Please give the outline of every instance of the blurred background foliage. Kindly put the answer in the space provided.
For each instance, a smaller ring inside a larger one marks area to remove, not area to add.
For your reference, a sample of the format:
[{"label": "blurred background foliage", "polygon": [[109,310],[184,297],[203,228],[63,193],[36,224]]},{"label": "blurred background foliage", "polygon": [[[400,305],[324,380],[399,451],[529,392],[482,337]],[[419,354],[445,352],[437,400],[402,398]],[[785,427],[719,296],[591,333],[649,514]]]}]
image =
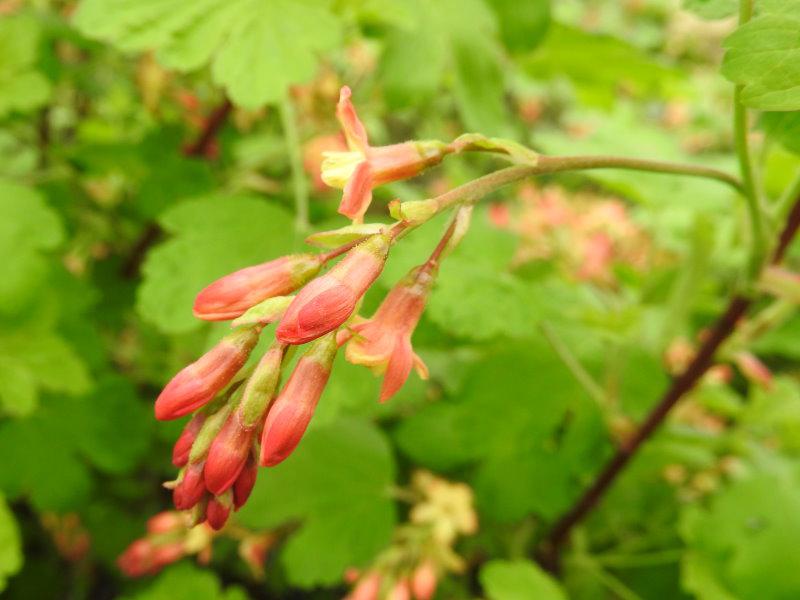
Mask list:
[{"label": "blurred background foliage", "polygon": [[[730,0],[209,0],[0,0],[0,264],[0,582],[6,598],[134,598],[141,599],[340,598],[347,567],[366,568],[392,541],[394,528],[408,519],[408,507],[394,495],[420,467],[473,488],[480,529],[457,545],[466,567],[440,583],[439,598],[621,598],[780,599],[800,597],[800,437],[800,382],[797,377],[800,324],[790,300],[763,300],[766,325],[730,340],[717,365],[631,465],[592,517],[577,530],[557,582],[530,560],[536,543],[647,411],[732,291],[746,258],[744,208],[731,190],[714,181],[615,170],[545,177],[498,193],[481,204],[465,242],[445,263],[414,343],[432,369],[429,383],[415,378],[386,406],[376,404],[378,382],[368,371],[338,360],[307,437],[291,460],[263,476],[235,526],[255,532],[280,532],[257,578],[238,557],[235,539],[219,538],[205,567],[188,557],[153,577],[123,577],[114,560],[144,529],[145,519],[171,505],[161,483],[174,476],[169,449],[182,424],[154,422],[150,403],[170,376],[217,340],[225,325],[210,326],[191,317],[192,298],[204,285],[229,271],[297,250],[308,232],[346,224],[335,212],[340,195],[319,182],[320,152],[341,146],[333,110],[340,85],[348,85],[375,144],[418,138],[452,139],[466,130],[509,137],[552,155],[604,153],[706,164],[736,173],[731,120],[731,83],[719,75],[724,40],[736,27]],[[764,95],[765,78],[756,78],[745,101],[765,111],[753,135],[764,192],[774,201],[800,168],[800,112],[787,112],[786,95]],[[494,158],[456,157],[417,180],[382,187],[367,220],[387,221],[386,200],[426,198],[498,167]],[[365,306],[368,314],[390,286],[434,247],[444,225],[438,221],[399,243]],[[215,114],[221,126],[205,144],[200,137]],[[294,207],[308,202],[310,226],[297,221]]]}]

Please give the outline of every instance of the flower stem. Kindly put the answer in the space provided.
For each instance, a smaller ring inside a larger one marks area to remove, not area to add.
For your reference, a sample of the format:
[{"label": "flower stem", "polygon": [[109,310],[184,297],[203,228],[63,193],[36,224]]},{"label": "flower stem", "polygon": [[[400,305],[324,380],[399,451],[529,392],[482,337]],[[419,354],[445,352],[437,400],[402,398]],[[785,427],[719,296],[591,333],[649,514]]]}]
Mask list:
[{"label": "flower stem", "polygon": [[[733,116],[734,138],[737,157],[743,185],[742,193],[746,201],[751,232],[752,244],[748,274],[752,277],[758,273],[766,251],[762,213],[758,191],[756,185],[748,134],[748,119],[747,110],[741,99],[743,85],[736,85],[734,89],[733,102]],[[739,10],[739,24],[741,25],[749,21],[752,15],[752,0],[741,0]]]},{"label": "flower stem", "polygon": [[293,103],[288,91],[280,104],[279,110],[289,157],[295,204],[295,222],[297,231],[302,234],[309,229],[309,200],[307,183],[303,172],[302,157],[296,114]]}]

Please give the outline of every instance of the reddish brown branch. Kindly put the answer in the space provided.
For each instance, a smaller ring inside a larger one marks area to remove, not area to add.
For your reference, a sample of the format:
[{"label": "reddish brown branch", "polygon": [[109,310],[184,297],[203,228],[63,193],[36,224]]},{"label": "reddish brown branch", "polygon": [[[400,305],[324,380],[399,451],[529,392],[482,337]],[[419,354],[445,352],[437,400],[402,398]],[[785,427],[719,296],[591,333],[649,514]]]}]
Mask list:
[{"label": "reddish brown branch", "polygon": [[196,140],[184,148],[184,153],[187,156],[202,157],[209,157],[213,152],[214,145],[218,132],[225,122],[233,107],[232,103],[226,98],[208,117],[202,130]]},{"label": "reddish brown branch", "polygon": [[[539,559],[543,566],[553,571],[558,570],[560,552],[573,528],[585,518],[599,503],[633,456],[661,425],[671,410],[684,395],[692,389],[711,366],[715,353],[726,339],[734,332],[737,323],[751,305],[752,299],[742,296],[735,296],[713,326],[711,333],[704,341],[697,354],[682,374],[675,379],[654,408],[630,440],[620,448],[598,475],[593,484],[581,495],[573,506],[557,521],[540,548]],[[771,259],[773,265],[782,260],[789,245],[800,227],[800,197],[792,208]]]}]

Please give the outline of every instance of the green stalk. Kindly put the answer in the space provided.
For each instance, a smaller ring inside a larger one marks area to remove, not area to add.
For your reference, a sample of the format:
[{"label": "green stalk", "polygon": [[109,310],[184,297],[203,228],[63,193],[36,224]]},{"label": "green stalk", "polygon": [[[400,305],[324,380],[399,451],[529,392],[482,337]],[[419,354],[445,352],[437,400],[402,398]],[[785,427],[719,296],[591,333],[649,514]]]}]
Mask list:
[{"label": "green stalk", "polygon": [[295,204],[296,230],[303,235],[309,228],[309,199],[307,182],[303,171],[302,156],[296,113],[288,90],[279,107],[280,115],[289,157]]},{"label": "green stalk", "polygon": [[[752,245],[748,273],[751,278],[756,276],[762,264],[766,251],[766,245],[760,200],[756,184],[748,135],[748,120],[747,110],[741,100],[741,96],[743,89],[743,85],[736,85],[734,89],[733,105],[734,113],[733,122],[735,147],[743,185],[743,192],[747,208],[752,240]],[[745,24],[752,16],[752,0],[740,0],[739,25]]]}]

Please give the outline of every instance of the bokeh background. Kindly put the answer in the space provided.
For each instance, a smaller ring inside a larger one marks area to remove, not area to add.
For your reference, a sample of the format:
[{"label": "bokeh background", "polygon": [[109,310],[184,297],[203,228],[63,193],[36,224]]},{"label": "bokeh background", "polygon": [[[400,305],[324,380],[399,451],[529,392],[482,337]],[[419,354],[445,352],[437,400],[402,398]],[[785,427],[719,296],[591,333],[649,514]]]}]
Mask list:
[{"label": "bokeh background", "polygon": [[[734,3],[721,0],[210,0],[0,0],[0,486],[0,583],[5,598],[146,599],[342,598],[348,591],[348,567],[367,571],[401,545],[404,528],[458,525],[446,545],[457,559],[439,572],[439,599],[784,599],[800,597],[800,437],[797,294],[762,299],[753,322],[725,346],[717,364],[644,449],[574,538],[556,579],[531,560],[537,543],[656,400],[731,294],[746,259],[745,210],[731,189],[715,181],[611,170],[543,177],[495,193],[477,206],[469,236],[445,263],[413,342],[432,370],[428,383],[413,375],[401,393],[385,406],[377,403],[378,378],[339,357],[309,432],[294,456],[261,477],[251,500],[222,534],[180,534],[183,551],[164,570],[140,577],[125,576],[115,560],[145,529],[147,518],[170,508],[171,447],[183,424],[155,422],[151,403],[170,376],[213,344],[227,327],[194,320],[191,303],[199,289],[226,272],[302,249],[306,234],[347,224],[336,212],[340,194],[319,180],[321,153],[344,144],[333,113],[340,86],[348,84],[374,144],[431,138],[450,140],[467,130],[510,138],[550,154],[616,154],[710,165],[735,173],[730,83],[719,74],[724,38],[736,27]],[[776,199],[800,167],[797,117],[769,113],[754,125],[753,139],[765,195]],[[389,222],[386,201],[426,198],[502,166],[498,158],[457,156],[415,180],[380,187],[367,220]],[[446,223],[438,218],[399,243],[362,311],[370,314],[393,283],[430,253]],[[440,512],[415,512],[434,476],[448,494],[427,497]]]}]

